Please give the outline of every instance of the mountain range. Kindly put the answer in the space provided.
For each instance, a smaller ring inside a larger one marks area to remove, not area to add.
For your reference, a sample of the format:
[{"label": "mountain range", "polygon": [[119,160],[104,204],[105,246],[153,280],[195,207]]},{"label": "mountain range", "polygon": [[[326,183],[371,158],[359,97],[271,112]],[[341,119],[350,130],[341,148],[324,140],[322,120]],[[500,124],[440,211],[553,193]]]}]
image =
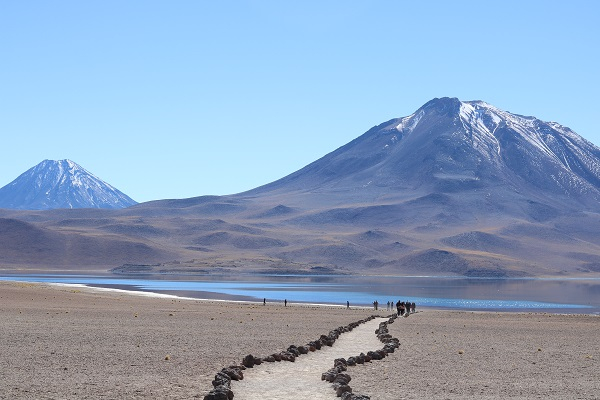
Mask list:
[{"label": "mountain range", "polygon": [[521,276],[597,276],[600,268],[600,149],[561,124],[506,112],[482,101],[461,101],[452,97],[431,100],[409,116],[391,120],[374,127],[356,139],[294,173],[253,190],[229,196],[209,196],[148,202],[117,210],[87,209],[35,211],[0,210],[0,266],[9,267],[113,270],[117,273],[168,273],[191,274],[252,272],[277,273],[347,273],[411,275],[456,275],[494,277]]},{"label": "mountain range", "polygon": [[44,210],[60,208],[102,208],[117,209],[127,207],[137,203],[120,191],[95,176],[71,160],[63,160],[57,161],[45,160],[20,175],[13,181],[0,189],[0,208],[32,210]]}]

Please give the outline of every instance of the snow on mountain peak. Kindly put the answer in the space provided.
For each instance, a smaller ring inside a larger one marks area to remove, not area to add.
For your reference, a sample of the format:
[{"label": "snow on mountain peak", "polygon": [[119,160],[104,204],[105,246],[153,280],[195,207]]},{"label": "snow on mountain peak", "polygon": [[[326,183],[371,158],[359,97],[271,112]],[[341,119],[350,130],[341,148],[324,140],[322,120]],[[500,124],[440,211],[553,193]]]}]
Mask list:
[{"label": "snow on mountain peak", "polygon": [[400,123],[394,128],[399,132],[405,134],[410,134],[414,130],[421,119],[424,115],[424,110],[420,110],[411,115],[400,119]]},{"label": "snow on mountain peak", "polygon": [[[409,147],[414,143],[429,143],[428,148],[421,145],[417,149],[432,148],[432,154],[423,158],[435,160],[432,168],[437,171],[435,177],[451,177],[462,171],[463,175],[468,171],[476,176],[480,174],[485,165],[492,166],[496,172],[510,170],[522,179],[529,181],[529,176],[541,174],[540,178],[531,184],[553,186],[563,193],[597,193],[600,180],[600,149],[567,128],[555,122],[545,122],[531,116],[524,116],[505,111],[483,101],[461,101],[456,98],[437,98],[428,102],[416,112],[406,117],[395,120],[395,129],[401,133],[401,140],[410,135],[413,139],[403,143]],[[553,183],[546,182],[546,178],[551,179]]]},{"label": "snow on mountain peak", "polygon": [[121,208],[136,204],[133,200],[112,186],[103,181],[73,161],[67,159],[57,161],[45,160],[21,175],[12,182],[0,189],[0,207],[23,209],[79,208]]},{"label": "snow on mountain peak", "polygon": [[500,109],[488,103],[481,101],[460,101],[456,99],[459,105],[457,114],[455,117],[474,147],[490,157],[494,154],[500,156],[502,151],[498,131],[508,129],[521,140],[526,142],[540,153],[559,164],[563,165],[568,169],[568,163],[558,155],[552,145],[557,143],[557,135],[579,145],[589,143],[569,129],[555,122],[549,123],[541,121],[534,117],[514,114]]}]

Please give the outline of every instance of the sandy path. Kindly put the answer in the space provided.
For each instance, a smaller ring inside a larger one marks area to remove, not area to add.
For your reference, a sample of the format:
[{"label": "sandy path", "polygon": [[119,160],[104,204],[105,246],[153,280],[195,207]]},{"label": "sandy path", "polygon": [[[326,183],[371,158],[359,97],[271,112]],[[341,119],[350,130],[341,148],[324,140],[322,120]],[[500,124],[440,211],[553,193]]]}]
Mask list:
[{"label": "sandy path", "polygon": [[[295,362],[284,362],[265,363],[245,371],[243,381],[232,382],[232,388],[236,400],[262,400],[291,398],[330,399],[336,398],[335,391],[331,388],[332,384],[321,380],[321,374],[333,367],[333,363],[336,358],[346,358],[382,348],[382,343],[376,338],[375,331],[380,323],[387,320],[384,318],[376,318],[340,336],[332,347],[325,347],[320,350],[298,357]],[[352,369],[348,374],[352,375]]]}]

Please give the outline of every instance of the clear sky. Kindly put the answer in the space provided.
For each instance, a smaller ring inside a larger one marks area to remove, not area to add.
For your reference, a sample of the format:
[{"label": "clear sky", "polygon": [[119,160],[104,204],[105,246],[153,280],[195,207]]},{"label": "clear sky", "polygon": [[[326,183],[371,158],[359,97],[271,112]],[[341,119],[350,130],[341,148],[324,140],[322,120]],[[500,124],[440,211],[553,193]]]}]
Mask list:
[{"label": "clear sky", "polygon": [[505,0],[473,1],[282,0],[72,1],[0,0],[0,188],[44,159],[71,159],[138,201],[241,192],[283,177],[354,139],[373,126],[393,118],[409,115],[431,98],[447,96],[468,100],[483,100],[505,110],[563,124],[600,146],[598,119],[600,80],[600,1]]}]

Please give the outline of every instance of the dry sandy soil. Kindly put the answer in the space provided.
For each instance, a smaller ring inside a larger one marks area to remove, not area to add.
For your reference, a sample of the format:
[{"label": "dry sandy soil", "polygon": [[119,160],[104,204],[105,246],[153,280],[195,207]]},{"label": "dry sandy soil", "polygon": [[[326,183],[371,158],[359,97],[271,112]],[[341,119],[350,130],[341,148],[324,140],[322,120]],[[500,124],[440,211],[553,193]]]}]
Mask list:
[{"label": "dry sandy soil", "polygon": [[[244,355],[265,356],[294,344],[304,344],[335,328],[371,315],[373,310],[293,305],[286,308],[280,305],[165,299],[66,287],[0,282],[0,399],[131,399],[138,398],[181,399],[202,398],[210,389],[214,374],[224,366],[239,364]],[[402,341],[401,350],[384,359],[349,369],[353,392],[368,395],[373,399],[457,399],[461,398],[502,399],[510,398],[591,399],[600,398],[600,316],[462,312],[425,310],[407,318],[401,318],[389,326],[390,333]]]}]

